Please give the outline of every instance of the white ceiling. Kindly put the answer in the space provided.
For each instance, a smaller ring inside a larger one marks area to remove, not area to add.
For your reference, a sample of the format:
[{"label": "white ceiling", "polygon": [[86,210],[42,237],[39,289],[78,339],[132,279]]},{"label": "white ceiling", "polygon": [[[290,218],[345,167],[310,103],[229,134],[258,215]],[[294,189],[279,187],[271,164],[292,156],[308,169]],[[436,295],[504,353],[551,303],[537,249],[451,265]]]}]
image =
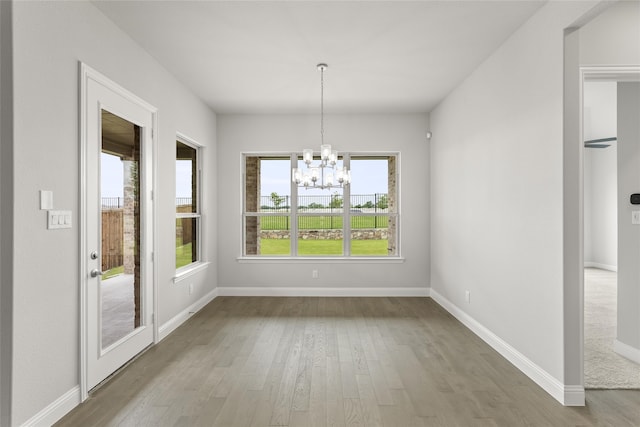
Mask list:
[{"label": "white ceiling", "polygon": [[325,61],[330,66],[325,73],[325,113],[410,112],[428,112],[467,76],[537,10],[545,3],[541,1],[504,1],[146,1],[93,1],[97,7],[218,113],[305,113],[319,111],[320,77],[315,64]]}]

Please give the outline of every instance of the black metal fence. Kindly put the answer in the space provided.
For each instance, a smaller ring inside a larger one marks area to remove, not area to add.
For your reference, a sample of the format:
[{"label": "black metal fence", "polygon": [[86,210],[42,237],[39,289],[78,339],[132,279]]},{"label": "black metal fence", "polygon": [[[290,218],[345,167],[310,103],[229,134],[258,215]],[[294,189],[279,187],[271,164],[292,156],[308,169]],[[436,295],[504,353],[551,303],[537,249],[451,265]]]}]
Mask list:
[{"label": "black metal fence", "polygon": [[116,209],[118,209],[123,208],[124,204],[124,198],[118,197],[103,197],[101,200],[101,205],[103,210]]},{"label": "black metal fence", "polygon": [[[308,210],[330,212],[335,209],[341,209],[344,204],[343,196],[339,194],[329,194],[325,195],[298,195],[298,211]],[[371,194],[350,195],[350,203],[351,209],[371,209],[375,212],[381,211],[385,213],[388,206],[388,193],[375,193]],[[291,197],[288,195],[279,196],[276,192],[268,196],[261,196],[260,207],[260,211],[286,212],[290,210],[291,204]]]},{"label": "black metal fence", "polygon": [[192,198],[190,197],[179,197],[177,198],[176,199],[176,206],[191,206],[192,204]]},{"label": "black metal fence", "polygon": [[[123,208],[124,204],[124,197],[101,197],[101,205],[103,210],[116,209]],[[192,202],[192,197],[180,197],[176,199],[176,206],[191,206]]]},{"label": "black metal fence", "polygon": [[[333,229],[342,228],[343,217],[335,215],[342,213],[344,202],[342,195],[338,194],[329,194],[325,195],[298,195],[298,211],[302,213],[312,213],[314,216],[300,216],[298,220],[298,229]],[[388,224],[388,193],[383,193],[351,195],[351,212],[357,214],[351,216],[351,229],[377,228],[386,228]],[[261,196],[260,212],[286,213],[290,211],[291,199],[289,195],[280,195],[273,193],[268,196]],[[290,226],[290,219],[288,215],[270,216],[261,218],[261,230],[288,230]],[[102,210],[121,209],[124,204],[124,197],[103,197],[102,202]],[[192,197],[178,197],[176,201],[176,206],[190,206],[192,202]],[[356,215],[363,212],[369,215]]]},{"label": "black metal fence", "polygon": [[[343,229],[343,219],[342,214],[344,205],[344,201],[341,194],[328,194],[326,195],[298,195],[298,212],[312,215],[302,215],[298,217],[298,228],[302,230],[325,229]],[[350,218],[352,229],[387,228],[389,219],[388,214],[388,193],[374,193],[366,194],[350,195],[351,205],[350,210],[353,214]],[[281,196],[273,192],[270,196],[261,196],[260,212],[282,213],[282,216],[264,216],[260,218],[260,229],[265,230],[290,230],[290,216],[285,214],[290,211],[291,199],[288,195]]]}]

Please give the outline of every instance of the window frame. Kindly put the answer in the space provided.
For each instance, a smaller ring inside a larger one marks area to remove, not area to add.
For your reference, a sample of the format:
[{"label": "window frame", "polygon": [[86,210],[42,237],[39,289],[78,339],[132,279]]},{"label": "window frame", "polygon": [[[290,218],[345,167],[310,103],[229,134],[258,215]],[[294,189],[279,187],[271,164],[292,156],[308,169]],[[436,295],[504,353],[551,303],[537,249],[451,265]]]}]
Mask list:
[{"label": "window frame", "polygon": [[[351,255],[351,220],[355,217],[376,216],[376,213],[351,212],[351,185],[346,185],[342,190],[343,206],[342,213],[322,213],[321,216],[332,216],[341,218],[343,222],[343,242],[342,255],[298,255],[298,239],[293,237],[298,233],[298,218],[318,216],[318,213],[300,212],[298,205],[299,187],[290,179],[290,194],[291,204],[289,212],[285,213],[271,212],[260,212],[259,202],[255,212],[247,212],[247,158],[256,157],[261,160],[270,159],[283,159],[290,158],[291,163],[290,168],[298,167],[298,160],[302,158],[302,152],[241,152],[241,163],[242,178],[241,223],[242,231],[241,254],[236,258],[240,262],[310,262],[348,262],[365,263],[388,262],[404,262],[401,252],[400,231],[400,153],[393,151],[383,151],[379,152],[341,152],[340,156],[345,166],[350,167],[351,159],[395,157],[395,193],[396,203],[394,212],[387,212],[383,215],[395,218],[395,254],[386,256],[362,255]],[[290,224],[290,253],[286,255],[273,255],[247,254],[247,230],[246,221],[248,217],[269,217],[272,216],[288,216]],[[320,155],[314,152],[314,158]]]},{"label": "window frame", "polygon": [[[179,213],[174,211],[175,217],[173,231],[174,240],[176,235],[176,223],[178,219],[189,218],[195,219],[196,225],[196,249],[197,259],[189,264],[179,267],[175,266],[175,275],[173,279],[175,283],[198,272],[207,267],[209,263],[205,258],[203,239],[205,235],[204,228],[204,208],[205,204],[203,198],[205,193],[202,187],[204,181],[203,176],[203,157],[204,147],[194,140],[180,133],[176,133],[176,142],[192,148],[195,152],[196,158],[195,164],[197,169],[196,175],[196,212]],[[175,243],[174,245],[174,264],[177,260]],[[174,203],[177,198],[176,196],[177,188],[174,192]],[[177,170],[174,176],[177,177]],[[177,156],[174,161],[178,161]]]}]

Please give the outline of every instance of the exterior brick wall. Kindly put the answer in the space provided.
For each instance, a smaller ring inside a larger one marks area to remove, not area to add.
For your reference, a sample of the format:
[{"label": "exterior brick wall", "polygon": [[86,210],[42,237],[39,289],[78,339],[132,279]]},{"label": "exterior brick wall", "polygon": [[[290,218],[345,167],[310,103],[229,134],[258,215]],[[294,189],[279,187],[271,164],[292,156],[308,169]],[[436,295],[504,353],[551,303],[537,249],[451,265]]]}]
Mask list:
[{"label": "exterior brick wall", "polygon": [[[389,212],[397,212],[397,189],[396,156],[390,156],[388,159],[388,208]],[[397,218],[392,216],[389,217],[388,234],[388,255],[397,255]]]},{"label": "exterior brick wall", "polygon": [[[257,157],[246,157],[245,174],[245,208],[247,212],[258,212],[260,180],[260,159]],[[248,255],[256,255],[260,253],[258,229],[259,230],[259,217],[246,217],[245,232],[245,253]]]}]

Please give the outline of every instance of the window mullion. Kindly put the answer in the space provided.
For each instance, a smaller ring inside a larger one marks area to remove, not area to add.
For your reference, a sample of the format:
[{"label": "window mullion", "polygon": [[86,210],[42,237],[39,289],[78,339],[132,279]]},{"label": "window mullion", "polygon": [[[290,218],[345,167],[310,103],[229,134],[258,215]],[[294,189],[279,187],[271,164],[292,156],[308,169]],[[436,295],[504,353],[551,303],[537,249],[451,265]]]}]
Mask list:
[{"label": "window mullion", "polygon": [[[350,216],[351,206],[350,185],[345,185],[343,188],[343,256],[348,257],[351,255],[351,221]],[[343,155],[343,165],[349,169],[350,169],[350,155],[347,153]]]},{"label": "window mullion", "polygon": [[[298,256],[298,238],[297,240],[298,232],[298,185],[290,178],[290,192],[291,196],[290,211],[290,246],[291,256]],[[291,153],[291,170],[298,167],[298,155],[295,153]]]}]

